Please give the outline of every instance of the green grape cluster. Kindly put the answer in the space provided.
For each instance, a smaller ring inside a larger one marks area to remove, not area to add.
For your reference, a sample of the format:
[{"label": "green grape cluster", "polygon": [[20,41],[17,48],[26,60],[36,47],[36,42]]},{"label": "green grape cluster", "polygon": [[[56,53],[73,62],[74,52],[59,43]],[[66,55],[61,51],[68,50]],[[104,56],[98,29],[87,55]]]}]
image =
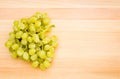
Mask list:
[{"label": "green grape cluster", "polygon": [[49,36],[46,34],[51,31],[51,30],[54,26],[55,25],[51,24],[50,19],[46,13],[44,13],[36,12],[34,15],[28,18],[23,18],[19,20],[15,20],[13,24],[13,32],[10,32],[9,34],[9,38],[7,42],[5,44],[6,47],[9,48],[10,52],[11,52],[11,56],[14,58],[19,58],[29,62],[31,62],[33,67],[38,67],[42,70],[44,70],[48,68],[49,68],[54,56],[55,52],[55,48],[56,48],[58,44],[57,41],[57,37],[55,35]]}]

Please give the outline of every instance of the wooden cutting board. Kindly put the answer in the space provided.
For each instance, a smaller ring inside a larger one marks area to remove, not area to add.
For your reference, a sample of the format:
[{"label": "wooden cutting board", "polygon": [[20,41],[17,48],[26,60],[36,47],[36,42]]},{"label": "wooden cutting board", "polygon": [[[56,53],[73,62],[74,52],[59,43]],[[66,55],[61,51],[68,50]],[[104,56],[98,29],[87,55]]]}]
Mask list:
[{"label": "wooden cutting board", "polygon": [[[42,0],[34,0],[36,1],[30,0],[0,0],[0,79],[120,79],[120,1],[118,0]],[[5,42],[8,38],[8,33],[13,30],[12,29],[12,24],[15,19],[19,19],[23,17],[28,17],[37,11],[43,12],[47,12],[52,19],[52,23],[53,23],[57,26],[53,29],[52,34],[58,35],[58,39],[59,45],[56,51],[55,57],[53,62],[51,66],[48,70],[44,71],[42,71],[38,68],[36,69],[32,68],[31,64],[29,64],[22,60],[18,59],[14,59],[10,57],[10,53],[6,47],[4,45]]]}]

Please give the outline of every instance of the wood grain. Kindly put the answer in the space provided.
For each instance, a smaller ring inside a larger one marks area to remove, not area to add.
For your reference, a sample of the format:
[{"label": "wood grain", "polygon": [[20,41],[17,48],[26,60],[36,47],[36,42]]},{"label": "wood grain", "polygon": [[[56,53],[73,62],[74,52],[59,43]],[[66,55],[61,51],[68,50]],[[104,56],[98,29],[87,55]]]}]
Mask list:
[{"label": "wood grain", "polygon": [[[38,11],[45,12],[47,12],[52,19],[57,19],[68,20],[72,19],[70,20],[119,20],[120,18],[120,8],[114,8],[116,9],[110,8],[46,8],[48,9],[40,8],[0,8],[0,15],[1,19],[18,19],[22,17],[27,17],[33,14]],[[10,16],[13,15],[15,16]],[[5,16],[7,17],[2,17]]]},{"label": "wood grain", "polygon": [[120,0],[49,0],[51,1],[47,0],[0,0],[0,4],[1,3],[0,7],[5,8],[74,8],[89,7],[104,7],[102,8],[106,7],[110,7],[113,8],[120,7]]},{"label": "wood grain", "polygon": [[[0,79],[57,79],[110,79],[120,79],[120,1],[118,0],[50,0],[52,1],[44,0],[9,0],[0,0],[0,54]],[[27,17],[32,15],[32,14],[36,12],[36,11],[47,12],[50,16],[52,19],[52,24],[53,22],[56,26],[53,30],[51,34],[54,34],[58,36],[58,39],[59,45],[56,51],[55,57],[51,67],[47,70],[46,71],[42,71],[38,68],[36,69],[32,68],[30,63],[25,62],[19,59],[16,60],[10,57],[10,53],[6,47],[4,45],[5,42],[8,38],[8,33],[13,30],[12,29],[12,24],[15,19],[19,19],[23,17]]]}]

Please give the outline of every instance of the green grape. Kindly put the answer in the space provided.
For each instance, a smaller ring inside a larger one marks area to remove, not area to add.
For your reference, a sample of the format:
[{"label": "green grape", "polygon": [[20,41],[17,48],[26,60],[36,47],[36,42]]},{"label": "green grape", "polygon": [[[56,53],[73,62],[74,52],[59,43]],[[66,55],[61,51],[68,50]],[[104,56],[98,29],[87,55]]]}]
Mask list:
[{"label": "green grape", "polygon": [[42,62],[40,65],[40,69],[43,70],[47,69],[46,68]]},{"label": "green grape", "polygon": [[21,48],[20,47],[17,51],[17,55],[20,56],[22,56],[24,52],[25,51]]},{"label": "green grape", "polygon": [[31,48],[33,49],[29,49],[29,55],[34,55],[36,51],[34,50],[36,49]]},{"label": "green grape", "polygon": [[58,44],[55,40],[54,42],[53,40],[52,45],[54,48],[58,46]]},{"label": "green grape", "polygon": [[41,17],[42,16],[40,12],[36,12],[35,17],[36,15],[36,18],[40,19]]},{"label": "green grape", "polygon": [[43,19],[43,23],[44,25],[48,25],[50,22],[50,18],[46,17],[44,18]]},{"label": "green grape", "polygon": [[35,21],[35,25],[36,27],[40,27],[41,26],[41,22],[39,21]]},{"label": "green grape", "polygon": [[54,52],[54,47],[51,47],[49,51],[52,52]]},{"label": "green grape", "polygon": [[41,40],[36,44],[38,47],[42,46],[42,41]]},{"label": "green grape", "polygon": [[51,40],[54,41],[58,40],[57,39],[57,38],[54,34],[52,37],[51,35]]},{"label": "green grape", "polygon": [[37,59],[38,55],[37,57],[37,54],[35,54],[31,56],[31,60],[33,61]]},{"label": "green grape", "polygon": [[23,55],[23,59],[25,60],[29,60],[29,54],[26,52],[24,52]]},{"label": "green grape", "polygon": [[46,58],[46,59],[48,62],[52,62],[52,58],[48,58],[50,57]]},{"label": "green grape", "polygon": [[51,48],[50,45],[45,45],[44,48],[44,50],[49,50]]},{"label": "green grape", "polygon": [[52,52],[48,51],[47,53],[47,57],[53,58],[52,57],[54,56],[54,52]]},{"label": "green grape", "polygon": [[36,68],[37,66],[38,68],[39,62],[38,61],[33,61],[32,66]]},{"label": "green grape", "polygon": [[42,26],[38,27],[37,26],[36,31],[37,33],[41,33],[42,30],[41,27]]},{"label": "green grape", "polygon": [[29,48],[35,48],[37,46],[33,43],[30,43],[29,46]]},{"label": "green grape", "polygon": [[44,51],[40,51],[37,53],[40,58],[45,59],[46,57],[46,52]]},{"label": "green grape", "polygon": [[19,47],[19,45],[17,44],[13,44],[12,47],[13,50],[17,50]]},{"label": "green grape", "polygon": [[39,38],[44,39],[46,37],[45,32],[41,32],[40,34],[39,32]]},{"label": "green grape", "polygon": [[18,31],[16,34],[16,38],[21,38],[23,34],[23,32],[22,31]]},{"label": "green grape", "polygon": [[19,30],[18,26],[13,26],[14,31],[16,32],[20,31]]},{"label": "green grape", "polygon": [[49,63],[46,59],[43,63],[43,65],[47,68],[51,67],[50,66],[50,61]]},{"label": "green grape", "polygon": [[36,47],[36,52],[41,51],[41,48],[37,46]]},{"label": "green grape", "polygon": [[44,62],[44,59],[38,58],[38,60],[40,64]]},{"label": "green grape", "polygon": [[10,48],[12,46],[13,42],[11,41],[7,41],[5,44],[6,47]]},{"label": "green grape", "polygon": [[48,16],[48,14],[47,13],[43,13],[42,15],[42,19],[49,17]]},{"label": "green grape", "polygon": [[33,37],[34,42],[38,43],[40,40],[38,34],[34,34]]},{"label": "green grape", "polygon": [[27,21],[28,25],[29,24],[35,23],[34,22],[35,19],[33,17],[29,17]]},{"label": "green grape", "polygon": [[32,24],[30,24],[29,28],[30,32],[35,32],[36,30],[34,25]]},{"label": "green grape", "polygon": [[18,26],[19,22],[20,21],[16,20],[13,22],[14,26]]},{"label": "green grape", "polygon": [[55,52],[55,51],[54,47],[51,47],[47,53],[48,58],[49,57],[53,57]]},{"label": "green grape", "polygon": [[27,41],[31,43],[33,40],[31,36],[28,36]]},{"label": "green grape", "polygon": [[36,17],[32,17],[30,18],[31,22],[32,23],[36,23],[34,22],[38,19]]},{"label": "green grape", "polygon": [[27,39],[28,35],[28,33],[24,33],[23,32],[22,39]]},{"label": "green grape", "polygon": [[23,39],[21,42],[22,45],[27,45],[27,40]]},{"label": "green grape", "polygon": [[22,23],[21,22],[18,24],[18,28],[21,30],[23,30],[27,27]]},{"label": "green grape", "polygon": [[27,18],[22,18],[21,21],[22,23],[26,24],[27,22]]},{"label": "green grape", "polygon": [[50,42],[50,38],[49,37],[45,37],[47,38],[43,39],[43,43],[46,44]]},{"label": "green grape", "polygon": [[19,31],[18,25],[19,23],[19,21],[15,20],[13,24],[14,24],[13,27],[14,32],[15,31]]},{"label": "green grape", "polygon": [[17,54],[18,53],[14,52],[12,53],[11,54],[12,59],[13,58],[17,58]]},{"label": "green grape", "polygon": [[9,35],[11,40],[12,38],[12,41],[15,37],[15,36],[14,32],[10,32]]}]

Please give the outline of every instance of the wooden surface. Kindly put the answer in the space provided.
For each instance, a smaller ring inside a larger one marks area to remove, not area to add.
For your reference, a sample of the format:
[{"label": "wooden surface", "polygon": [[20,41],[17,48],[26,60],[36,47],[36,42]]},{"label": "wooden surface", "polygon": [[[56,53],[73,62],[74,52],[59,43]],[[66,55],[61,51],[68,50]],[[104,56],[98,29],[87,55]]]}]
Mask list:
[{"label": "wooden surface", "polygon": [[[0,0],[0,79],[120,79],[120,0]],[[51,19],[52,17],[52,21],[56,26],[56,28],[54,28],[52,34],[56,34],[58,36],[59,40],[59,45],[53,62],[51,68],[45,71],[41,71],[40,69],[35,69],[31,67],[31,65],[23,61],[18,59],[19,60],[12,59],[8,50],[4,45],[4,44],[8,37],[8,33],[12,30],[12,24],[13,20],[22,18],[23,17],[27,17],[31,15],[37,11],[46,12],[50,15]]]}]

